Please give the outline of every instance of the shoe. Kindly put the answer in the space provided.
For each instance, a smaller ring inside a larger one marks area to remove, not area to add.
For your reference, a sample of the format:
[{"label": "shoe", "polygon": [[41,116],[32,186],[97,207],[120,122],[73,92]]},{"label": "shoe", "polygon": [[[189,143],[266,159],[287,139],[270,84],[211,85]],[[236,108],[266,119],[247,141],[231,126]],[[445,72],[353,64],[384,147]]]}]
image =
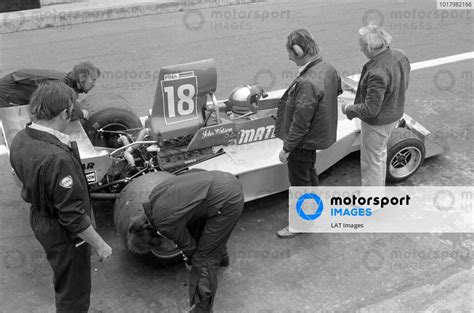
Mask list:
[{"label": "shoe", "polygon": [[300,233],[294,233],[289,230],[289,226],[286,226],[277,232],[276,235],[280,238],[292,238],[298,235]]},{"label": "shoe", "polygon": [[229,256],[226,251],[226,253],[223,256],[220,263],[219,264],[220,267],[225,267],[229,266],[230,262]]}]

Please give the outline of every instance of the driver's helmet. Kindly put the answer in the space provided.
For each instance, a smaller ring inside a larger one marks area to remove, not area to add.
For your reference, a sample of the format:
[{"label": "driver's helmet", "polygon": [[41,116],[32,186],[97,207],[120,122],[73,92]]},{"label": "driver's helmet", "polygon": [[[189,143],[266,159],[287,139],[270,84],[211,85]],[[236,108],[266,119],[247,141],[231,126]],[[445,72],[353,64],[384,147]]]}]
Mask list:
[{"label": "driver's helmet", "polygon": [[250,112],[257,113],[258,101],[263,91],[261,87],[257,85],[247,85],[245,86],[239,86],[233,89],[229,97],[229,101],[232,112],[236,114],[245,114]]}]

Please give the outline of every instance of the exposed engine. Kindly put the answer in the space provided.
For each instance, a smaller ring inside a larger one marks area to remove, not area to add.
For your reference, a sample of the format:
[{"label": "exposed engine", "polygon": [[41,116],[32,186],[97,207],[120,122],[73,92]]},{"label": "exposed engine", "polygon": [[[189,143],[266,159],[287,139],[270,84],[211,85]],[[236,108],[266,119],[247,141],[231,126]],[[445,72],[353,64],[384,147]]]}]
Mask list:
[{"label": "exposed engine", "polygon": [[187,151],[188,145],[192,138],[192,135],[185,136],[168,140],[154,139],[151,130],[148,128],[138,130],[110,131],[102,130],[110,133],[107,135],[116,137],[113,141],[117,143],[118,148],[110,152],[110,156],[114,158],[115,162],[103,180],[91,187],[91,192],[100,192],[105,191],[109,193],[115,193],[120,192],[125,185],[133,179],[141,175],[151,172],[165,171],[175,173],[185,170],[190,166],[224,153],[222,149],[213,147]]}]

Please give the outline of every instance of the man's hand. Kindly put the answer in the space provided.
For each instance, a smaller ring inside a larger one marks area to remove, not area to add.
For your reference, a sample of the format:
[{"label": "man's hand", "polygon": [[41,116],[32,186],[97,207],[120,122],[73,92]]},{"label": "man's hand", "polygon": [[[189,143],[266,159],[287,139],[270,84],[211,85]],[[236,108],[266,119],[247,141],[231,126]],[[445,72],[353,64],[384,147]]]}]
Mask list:
[{"label": "man's hand", "polygon": [[184,263],[187,270],[190,271],[192,270],[192,265],[190,261],[188,262],[185,261]]},{"label": "man's hand", "polygon": [[288,158],[290,153],[288,152],[286,152],[282,149],[279,154],[279,159],[281,163],[286,163],[288,162]]},{"label": "man's hand", "polygon": [[343,115],[344,114],[346,114],[346,108],[347,104],[346,103],[342,103],[341,107]]},{"label": "man's hand", "polygon": [[96,250],[98,255],[99,255],[99,262],[104,262],[108,260],[112,253],[112,249],[107,243],[103,242],[103,244]]},{"label": "man's hand", "polygon": [[83,119],[87,120],[89,116],[89,112],[87,110],[83,109],[81,110],[83,114]]},{"label": "man's hand", "polygon": [[184,252],[181,251],[181,255],[182,253],[184,263],[187,270],[190,271],[192,270],[192,266],[191,257],[186,256],[184,253]]},{"label": "man's hand", "polygon": [[109,258],[112,253],[112,249],[111,248],[102,238],[95,230],[92,225],[88,225],[90,226],[82,232],[77,234],[79,238],[83,239],[83,240],[91,245],[97,252],[99,256],[100,260],[99,259],[100,262],[105,261]]}]

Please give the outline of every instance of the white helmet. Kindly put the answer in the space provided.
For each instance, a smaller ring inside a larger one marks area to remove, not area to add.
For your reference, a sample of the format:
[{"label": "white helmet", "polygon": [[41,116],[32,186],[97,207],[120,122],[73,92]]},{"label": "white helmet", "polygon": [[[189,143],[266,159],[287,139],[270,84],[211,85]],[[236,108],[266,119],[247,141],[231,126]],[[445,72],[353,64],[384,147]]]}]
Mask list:
[{"label": "white helmet", "polygon": [[233,89],[229,97],[229,101],[232,112],[239,114],[245,114],[250,112],[255,113],[258,111],[258,102],[261,97],[265,97],[267,96],[259,85],[248,85],[244,86],[239,86]]}]

